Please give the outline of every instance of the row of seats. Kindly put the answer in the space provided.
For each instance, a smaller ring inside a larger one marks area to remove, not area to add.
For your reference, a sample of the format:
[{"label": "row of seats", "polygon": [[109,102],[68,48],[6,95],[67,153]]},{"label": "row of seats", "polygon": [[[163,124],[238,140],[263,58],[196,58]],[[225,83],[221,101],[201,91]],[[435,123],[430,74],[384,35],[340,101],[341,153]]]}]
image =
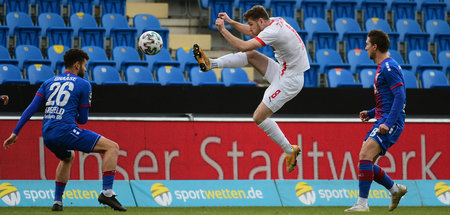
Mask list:
[{"label": "row of seats", "polygon": [[[136,37],[146,31],[150,30],[158,32],[163,39],[164,47],[168,48],[168,38],[169,30],[161,27],[158,19],[152,15],[146,14],[136,15],[133,20],[134,27],[129,27],[126,17],[120,14],[105,14],[102,18],[102,26],[98,27],[96,21],[92,15],[84,13],[79,13],[73,14],[70,18],[70,26],[66,26],[61,16],[54,13],[44,13],[39,15],[38,22],[38,26],[33,25],[31,19],[27,14],[20,12],[12,12],[7,14],[6,19],[7,26],[0,26],[0,45],[5,46],[29,45],[40,46],[40,37],[44,38],[48,38],[47,47],[54,45],[63,45],[68,47],[72,47],[72,41],[75,37],[80,40],[80,47],[93,45],[101,47],[104,47],[104,38],[110,39],[113,46],[136,46]],[[8,37],[14,38],[15,44],[8,44]]]}]

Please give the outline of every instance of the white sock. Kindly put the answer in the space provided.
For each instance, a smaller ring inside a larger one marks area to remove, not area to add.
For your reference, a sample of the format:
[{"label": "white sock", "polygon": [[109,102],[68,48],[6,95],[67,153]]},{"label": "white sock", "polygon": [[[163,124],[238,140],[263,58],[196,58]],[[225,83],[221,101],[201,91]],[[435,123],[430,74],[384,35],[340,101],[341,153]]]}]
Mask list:
[{"label": "white sock", "polygon": [[368,198],[366,198],[358,197],[357,204],[359,205],[366,206],[367,208],[368,204]]},{"label": "white sock", "polygon": [[248,63],[247,56],[246,54],[242,52],[237,52],[239,53],[229,54],[225,55],[216,59],[210,59],[211,67],[212,68],[240,68],[246,66]]},{"label": "white sock", "polygon": [[396,193],[399,191],[398,187],[396,183],[394,183],[394,184],[389,190],[391,194]]},{"label": "white sock", "polygon": [[110,197],[116,194],[114,192],[112,189],[108,189],[106,190],[102,190],[102,192],[106,197]]},{"label": "white sock", "polygon": [[291,145],[277,124],[273,119],[269,118],[267,118],[260,124],[257,126],[260,128],[275,142],[283,149],[286,154],[290,154],[293,153],[293,149]]}]

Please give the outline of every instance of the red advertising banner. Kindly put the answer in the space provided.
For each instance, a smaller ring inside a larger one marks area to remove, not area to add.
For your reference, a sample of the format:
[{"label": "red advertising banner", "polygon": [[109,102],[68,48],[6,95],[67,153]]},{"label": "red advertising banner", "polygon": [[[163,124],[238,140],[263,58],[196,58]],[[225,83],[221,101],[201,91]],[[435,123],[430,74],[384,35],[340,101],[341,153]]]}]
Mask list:
[{"label": "red advertising banner", "polygon": [[[287,173],[285,169],[282,149],[252,122],[181,122],[159,121],[91,121],[81,128],[92,130],[118,143],[120,150],[116,179],[162,180],[167,179],[179,180],[184,179],[357,179],[360,146],[372,123],[349,123],[331,122],[327,123],[283,122],[278,124],[292,144],[299,144],[303,150],[300,157],[300,165],[292,173]],[[450,123],[407,123],[399,140],[378,163],[393,179],[450,179],[450,172],[447,168],[450,163]],[[29,121],[20,134],[17,143],[7,150],[0,148],[0,179],[54,179],[58,160],[43,144],[41,131],[42,121]],[[101,179],[101,157],[98,153],[89,154],[77,152],[70,179]],[[2,143],[9,135],[18,121],[12,120],[2,120],[0,124],[0,138]]]}]

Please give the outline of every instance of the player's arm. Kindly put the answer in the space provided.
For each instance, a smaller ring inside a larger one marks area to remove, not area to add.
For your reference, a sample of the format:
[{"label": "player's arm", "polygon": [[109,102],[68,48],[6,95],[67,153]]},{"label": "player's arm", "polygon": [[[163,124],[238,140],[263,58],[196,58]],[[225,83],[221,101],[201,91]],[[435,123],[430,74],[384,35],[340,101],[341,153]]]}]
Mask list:
[{"label": "player's arm", "polygon": [[227,14],[228,13],[219,13],[218,17],[229,24],[234,28],[239,31],[239,32],[248,36],[252,36],[250,30],[249,26],[245,24],[241,23],[231,19]]},{"label": "player's arm", "polygon": [[216,18],[216,24],[218,27],[219,31],[228,42],[231,45],[238,50],[243,52],[257,49],[258,48],[262,47],[262,44],[255,39],[247,40],[249,41],[244,41],[236,37],[229,32],[224,26],[224,22],[222,19],[218,18],[217,20]]},{"label": "player's arm", "polygon": [[76,119],[78,124],[83,124],[87,123],[88,119],[89,111],[90,106],[91,108],[91,85],[87,82],[82,82],[86,85],[83,85],[80,100],[80,104],[78,108],[78,112],[77,119]]},{"label": "player's arm", "polygon": [[388,117],[385,122],[381,125],[379,130],[381,134],[386,134],[395,122],[401,113],[404,107],[405,101],[406,100],[405,87],[400,76],[401,71],[395,71],[396,67],[393,66],[391,67],[393,71],[387,72],[384,73],[385,77],[389,84],[390,89],[392,92],[394,96],[392,105]]}]

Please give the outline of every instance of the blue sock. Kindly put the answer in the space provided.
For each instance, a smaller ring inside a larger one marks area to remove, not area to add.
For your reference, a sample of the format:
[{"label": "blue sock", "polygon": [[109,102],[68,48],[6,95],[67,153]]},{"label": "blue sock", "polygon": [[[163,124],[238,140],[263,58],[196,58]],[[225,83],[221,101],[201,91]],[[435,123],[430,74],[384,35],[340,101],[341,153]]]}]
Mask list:
[{"label": "blue sock", "polygon": [[359,197],[364,198],[368,198],[368,196],[371,184],[373,180],[373,168],[372,161],[368,160],[360,160],[359,163]]},{"label": "blue sock", "polygon": [[111,170],[113,171],[109,171],[103,172],[103,190],[105,190],[112,189],[115,175],[115,170]]},{"label": "blue sock", "polygon": [[65,189],[66,183],[62,183],[62,182],[55,181],[55,201],[62,201],[62,197]]},{"label": "blue sock", "polygon": [[383,186],[388,189],[392,188],[393,184],[394,186],[394,181],[388,176],[382,168],[375,164],[373,165],[374,173],[374,181],[375,181]]}]

